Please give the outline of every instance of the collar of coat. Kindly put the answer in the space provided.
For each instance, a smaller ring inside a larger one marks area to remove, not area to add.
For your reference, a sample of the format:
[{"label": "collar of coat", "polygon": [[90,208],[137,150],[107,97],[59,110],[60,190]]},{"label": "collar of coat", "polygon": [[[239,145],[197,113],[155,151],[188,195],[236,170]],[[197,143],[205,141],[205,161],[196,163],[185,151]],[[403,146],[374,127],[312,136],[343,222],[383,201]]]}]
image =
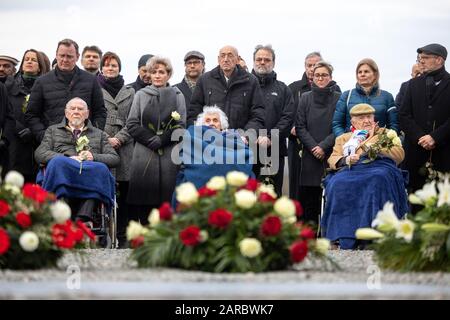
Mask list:
[{"label": "collar of coat", "polygon": [[[236,84],[248,82],[250,79],[251,74],[246,71],[239,66],[241,65],[236,65],[236,66],[230,78],[229,77],[229,82],[228,87],[230,87]],[[219,66],[218,66],[210,71],[212,77],[216,79],[221,80],[226,84],[225,76],[224,75]]]},{"label": "collar of coat", "polygon": [[[58,124],[57,128],[60,129],[66,129],[70,131],[71,133],[70,127],[69,127],[67,122],[67,118],[63,117],[65,118]],[[89,130],[93,130],[91,129],[94,128],[90,120],[88,119],[86,119],[85,122],[85,124],[82,130],[82,132]]]}]

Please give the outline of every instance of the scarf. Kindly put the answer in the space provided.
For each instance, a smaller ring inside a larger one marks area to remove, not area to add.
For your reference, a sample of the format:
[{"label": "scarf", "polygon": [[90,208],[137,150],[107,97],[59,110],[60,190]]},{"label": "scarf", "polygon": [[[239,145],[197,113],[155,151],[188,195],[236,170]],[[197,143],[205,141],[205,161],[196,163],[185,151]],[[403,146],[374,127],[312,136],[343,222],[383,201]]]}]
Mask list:
[{"label": "scarf", "polygon": [[326,105],[328,101],[329,98],[332,97],[336,89],[336,82],[334,81],[330,81],[326,87],[322,88],[318,87],[315,83],[312,83],[311,89],[313,96],[314,102],[320,105]]},{"label": "scarf", "polygon": [[31,75],[21,74],[22,82],[24,87],[30,92],[32,87],[33,86],[35,81],[38,77],[37,75]]},{"label": "scarf", "polygon": [[124,85],[124,81],[122,75],[119,75],[115,78],[105,78],[103,74],[99,73],[97,77],[99,83],[103,89],[104,89],[115,99],[117,95],[121,89]]}]

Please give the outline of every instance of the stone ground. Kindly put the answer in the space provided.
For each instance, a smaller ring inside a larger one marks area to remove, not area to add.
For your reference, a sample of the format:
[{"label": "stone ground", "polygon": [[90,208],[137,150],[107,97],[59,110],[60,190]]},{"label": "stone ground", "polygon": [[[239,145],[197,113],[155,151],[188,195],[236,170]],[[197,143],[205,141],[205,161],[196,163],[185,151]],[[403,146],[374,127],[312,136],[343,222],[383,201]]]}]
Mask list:
[{"label": "stone ground", "polygon": [[341,270],[331,270],[308,261],[288,271],[279,272],[234,274],[215,274],[202,272],[160,268],[148,269],[138,269],[135,263],[128,259],[131,250],[93,250],[86,250],[82,259],[79,255],[67,254],[59,263],[59,268],[34,271],[16,271],[8,270],[0,271],[0,299],[203,299],[427,299],[450,299],[450,273],[401,273],[380,271],[372,259],[372,251],[352,251],[336,250],[330,251],[331,258],[341,266]]}]

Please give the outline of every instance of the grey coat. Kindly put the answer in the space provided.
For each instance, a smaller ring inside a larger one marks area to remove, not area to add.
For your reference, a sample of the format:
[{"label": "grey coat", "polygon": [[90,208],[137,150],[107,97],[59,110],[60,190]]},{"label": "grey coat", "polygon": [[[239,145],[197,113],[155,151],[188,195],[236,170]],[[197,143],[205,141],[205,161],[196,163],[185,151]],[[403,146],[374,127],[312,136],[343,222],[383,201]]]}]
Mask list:
[{"label": "grey coat", "polygon": [[[70,130],[66,125],[66,118],[62,122],[51,126],[46,129],[43,140],[35,152],[35,159],[38,164],[46,164],[53,158],[57,156],[65,156],[69,157],[77,155],[76,148],[76,140],[74,139]],[[120,163],[120,159],[113,147],[109,144],[107,134],[101,130],[93,126],[89,120],[80,135],[85,136],[89,139],[89,150],[92,154],[95,162],[96,161],[104,163],[109,167],[115,167]]]},{"label": "grey coat", "polygon": [[129,165],[132,157],[133,149],[133,139],[128,132],[126,127],[126,123],[134,97],[134,89],[130,86],[123,86],[114,99],[105,89],[102,89],[106,110],[107,108],[107,114],[106,123],[104,131],[107,133],[109,137],[116,137],[121,143],[120,148],[114,150],[120,155],[120,163],[118,167],[112,170],[112,172],[117,181],[128,181],[130,176],[130,167]]},{"label": "grey coat", "polygon": [[[176,146],[175,142],[168,143],[162,147],[163,155],[159,155],[157,150],[151,150],[147,145],[148,138],[155,134],[143,123],[143,115],[152,114],[156,116],[163,108],[170,108],[171,111],[177,111],[181,116],[179,123],[182,127],[185,127],[186,119],[186,112],[185,99],[181,91],[175,87],[166,87],[162,90],[172,90],[175,94],[175,105],[168,105],[160,104],[160,89],[153,86],[148,86],[136,92],[127,122],[127,127],[128,131],[135,141],[134,149],[130,167],[130,177],[128,197],[128,203],[138,205],[148,205],[157,206],[166,201],[170,201],[175,187],[176,177],[178,170],[178,166],[173,163],[171,157],[172,149]],[[158,104],[161,110],[153,107]],[[165,109],[165,113],[170,111]]]}]

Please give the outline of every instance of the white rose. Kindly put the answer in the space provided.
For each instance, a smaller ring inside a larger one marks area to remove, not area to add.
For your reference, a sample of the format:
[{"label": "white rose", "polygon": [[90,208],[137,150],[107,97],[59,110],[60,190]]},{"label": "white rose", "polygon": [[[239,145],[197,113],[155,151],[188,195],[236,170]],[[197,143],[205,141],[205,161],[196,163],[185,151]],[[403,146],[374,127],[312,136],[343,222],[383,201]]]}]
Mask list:
[{"label": "white rose", "polygon": [[402,146],[401,139],[398,137],[394,137],[396,138],[392,139],[392,144],[393,142],[394,146]]},{"label": "white rose", "polygon": [[206,185],[207,188],[214,190],[224,190],[226,186],[226,181],[224,177],[220,176],[216,176],[212,178],[211,178]]},{"label": "white rose", "polygon": [[330,247],[330,242],[328,239],[324,238],[320,238],[316,240],[316,242],[315,246],[317,251],[322,254],[327,254]]},{"label": "white rose", "polygon": [[285,196],[283,196],[275,202],[274,206],[274,210],[283,217],[287,218],[296,215],[296,208],[294,203],[290,199]]},{"label": "white rose", "polygon": [[191,205],[197,202],[199,196],[196,188],[195,187],[193,183],[189,182],[182,184],[176,188],[176,200],[182,204],[190,206]]},{"label": "white rose", "polygon": [[177,111],[173,111],[171,114],[171,117],[176,121],[180,120],[181,116],[180,115]]},{"label": "white rose", "polygon": [[130,221],[126,231],[127,240],[132,240],[140,236],[140,235],[144,235],[146,233],[146,229],[139,223],[135,221],[131,220],[133,221]]},{"label": "white rose", "polygon": [[262,251],[262,247],[260,241],[254,238],[244,238],[244,239],[240,241],[239,246],[241,254],[244,256],[251,258],[258,256]]},{"label": "white rose", "polygon": [[272,184],[268,185],[264,184],[261,184],[258,189],[257,192],[258,194],[265,193],[269,194],[271,196],[275,199],[277,198],[277,195]]},{"label": "white rose", "polygon": [[209,236],[208,232],[205,230],[201,230],[200,233],[200,242],[202,242],[202,243],[208,240]]},{"label": "white rose", "polygon": [[12,170],[7,173],[5,177],[5,184],[7,184],[19,187],[20,188],[22,188],[24,184],[24,178],[22,174],[16,171]]},{"label": "white rose", "polygon": [[39,244],[39,239],[37,235],[33,232],[29,231],[25,231],[27,232],[22,233],[19,239],[19,243],[22,249],[27,252],[32,252],[36,250],[38,248]]},{"label": "white rose", "polygon": [[67,220],[71,218],[71,210],[69,206],[63,201],[58,200],[50,206],[50,208],[52,216],[57,223],[63,223]]},{"label": "white rose", "polygon": [[387,132],[387,137],[392,140],[396,137],[397,137],[397,132],[396,134],[395,130],[389,129]]},{"label": "white rose", "polygon": [[14,195],[19,195],[21,192],[20,188],[15,185],[7,184],[5,184],[4,187],[5,190],[9,191]]},{"label": "white rose", "polygon": [[288,216],[290,217],[285,217],[281,218],[284,220],[282,221],[288,224],[295,224],[297,221],[297,217],[295,216]]},{"label": "white rose", "polygon": [[230,171],[226,176],[227,183],[232,186],[238,187],[242,186],[246,184],[248,180],[248,176],[245,173],[237,171]]},{"label": "white rose", "polygon": [[235,193],[235,199],[237,206],[241,208],[248,209],[252,207],[256,203],[257,199],[256,195],[251,191],[247,190],[241,190]]},{"label": "white rose", "polygon": [[159,210],[155,208],[153,208],[148,218],[148,220],[151,226],[153,226],[153,227],[159,224],[160,222],[160,217]]}]

